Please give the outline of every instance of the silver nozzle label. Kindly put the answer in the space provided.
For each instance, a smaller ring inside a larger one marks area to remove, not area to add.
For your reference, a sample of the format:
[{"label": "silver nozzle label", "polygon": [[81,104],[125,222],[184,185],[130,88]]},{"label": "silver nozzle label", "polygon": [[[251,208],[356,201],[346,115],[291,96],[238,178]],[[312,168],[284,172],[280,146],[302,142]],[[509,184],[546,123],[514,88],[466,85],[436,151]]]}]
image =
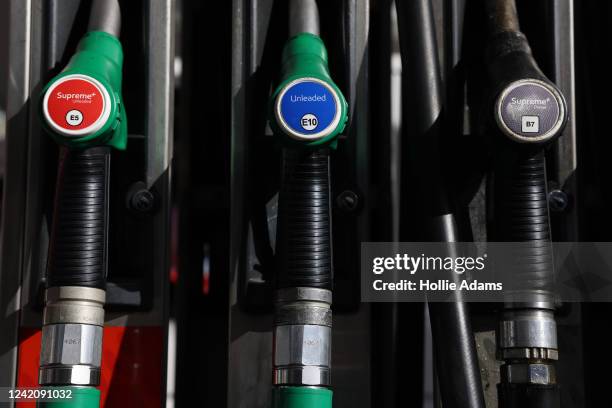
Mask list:
[{"label": "silver nozzle label", "polygon": [[497,99],[495,117],[499,127],[511,139],[521,143],[540,143],[548,141],[558,135],[566,119],[566,112],[564,99],[554,87],[542,81],[533,79],[527,79],[514,82],[504,89]]}]

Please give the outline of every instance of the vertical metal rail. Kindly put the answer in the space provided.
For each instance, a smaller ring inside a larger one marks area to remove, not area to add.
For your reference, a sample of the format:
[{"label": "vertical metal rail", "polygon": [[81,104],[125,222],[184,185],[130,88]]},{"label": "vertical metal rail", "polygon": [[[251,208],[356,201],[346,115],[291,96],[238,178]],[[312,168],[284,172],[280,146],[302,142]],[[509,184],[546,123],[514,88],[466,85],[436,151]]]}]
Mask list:
[{"label": "vertical metal rail", "polygon": [[[548,9],[553,11],[552,37],[549,42],[552,52],[554,71],[554,81],[565,96],[570,119],[561,136],[551,150],[555,170],[554,179],[559,185],[549,193],[549,205],[552,209],[553,237],[554,241],[578,242],[582,239],[581,227],[582,197],[581,180],[583,176],[579,170],[577,122],[576,105],[575,26],[575,0],[549,0]],[[585,406],[584,377],[572,375],[576,372],[581,373],[585,371],[583,334],[581,318],[589,309],[580,303],[572,303],[569,308],[569,314],[558,317],[558,334],[560,350],[580,350],[580,352],[564,353],[558,364],[560,383],[565,385],[560,391],[562,401],[572,398],[576,406]],[[570,388],[570,384],[577,385]]]},{"label": "vertical metal rail", "polygon": [[[340,61],[344,64],[345,75],[343,81],[346,99],[349,105],[349,121],[345,133],[346,137],[339,140],[340,147],[336,153],[332,167],[334,177],[332,181],[332,194],[334,229],[332,234],[334,243],[334,277],[338,287],[343,286],[345,294],[353,293],[358,304],[358,253],[359,247],[356,242],[369,240],[372,220],[370,213],[372,204],[370,184],[371,170],[371,143],[376,142],[370,119],[370,68],[371,36],[370,21],[372,0],[342,0],[340,11],[342,15],[342,44],[336,45],[343,47],[344,55]],[[336,290],[334,325],[332,344],[347,344],[343,353],[338,347],[332,357],[334,367],[333,384],[335,390],[334,401],[335,406],[369,406],[372,392],[371,387],[372,381],[371,360],[368,354],[371,349],[369,334],[372,328],[371,308],[364,304],[358,305],[358,310],[345,314],[339,312],[341,296]],[[361,194],[361,208],[354,214],[345,214],[337,208],[338,199],[346,185]],[[340,274],[350,277],[351,281],[340,281]],[[334,48],[331,52],[338,53],[341,48]]]},{"label": "vertical metal rail", "polygon": [[579,236],[577,216],[579,209],[575,207],[577,203],[577,182],[575,173],[578,165],[577,138],[576,132],[575,85],[574,28],[574,0],[553,0],[551,9],[554,13],[553,39],[554,51],[554,81],[563,93],[566,99],[569,117],[573,118],[568,123],[561,137],[555,145],[556,166],[557,170],[556,178],[561,188],[566,189],[573,197],[574,206],[571,213],[566,215],[565,219],[566,231],[565,235],[567,241],[577,241]]},{"label": "vertical metal rail", "polygon": [[228,322],[229,320],[227,371],[227,405],[231,408],[237,408],[254,401],[263,406],[271,406],[269,391],[271,383],[269,369],[272,365],[272,334],[269,330],[272,320],[271,315],[251,314],[239,303],[243,293],[242,280],[250,266],[246,254],[249,248],[250,222],[251,209],[247,205],[249,174],[252,159],[254,141],[263,137],[263,127],[256,127],[263,118],[254,117],[260,112],[254,107],[266,102],[268,94],[261,94],[253,80],[258,76],[260,81],[269,74],[264,68],[264,49],[271,46],[280,52],[281,42],[274,39],[278,32],[271,34],[273,9],[281,4],[272,0],[232,0],[231,104],[230,191],[229,294]]},{"label": "vertical metal rail", "polygon": [[[146,146],[145,173],[147,189],[154,191],[159,199],[159,206],[151,221],[153,236],[151,252],[158,254],[158,262],[153,263],[153,269],[149,272],[155,277],[153,287],[153,309],[145,314],[142,320],[159,326],[163,329],[162,377],[161,383],[163,387],[160,393],[162,407],[165,403],[167,387],[168,341],[169,308],[170,230],[170,222],[172,191],[171,187],[172,175],[171,167],[173,158],[175,74],[175,0],[147,0],[146,14],[148,19],[146,27],[147,31],[146,43],[147,51],[147,76],[146,93],[147,113],[145,126]],[[135,320],[133,315],[129,320]]]},{"label": "vertical metal rail", "polygon": [[10,5],[10,23],[8,81],[6,145],[6,161],[3,202],[0,259],[0,309],[2,313],[0,320],[0,328],[3,334],[0,338],[0,386],[15,387],[16,381],[17,348],[18,340],[21,287],[24,253],[24,236],[27,196],[23,186],[27,176],[27,151],[29,139],[29,100],[31,92],[31,56],[32,0],[11,0]]},{"label": "vertical metal rail", "polygon": [[[147,40],[146,45],[149,50],[156,50],[148,55],[147,98],[147,109],[148,114],[146,125],[147,146],[146,159],[146,183],[148,188],[155,186],[164,176],[168,179],[163,183],[164,195],[169,200],[170,193],[169,189],[170,167],[173,149],[174,88],[174,79],[175,1],[171,0],[147,0],[148,10]],[[160,227],[167,228],[168,219],[160,221]],[[165,203],[164,211],[168,209],[169,203]],[[168,214],[168,210],[162,213]]]}]

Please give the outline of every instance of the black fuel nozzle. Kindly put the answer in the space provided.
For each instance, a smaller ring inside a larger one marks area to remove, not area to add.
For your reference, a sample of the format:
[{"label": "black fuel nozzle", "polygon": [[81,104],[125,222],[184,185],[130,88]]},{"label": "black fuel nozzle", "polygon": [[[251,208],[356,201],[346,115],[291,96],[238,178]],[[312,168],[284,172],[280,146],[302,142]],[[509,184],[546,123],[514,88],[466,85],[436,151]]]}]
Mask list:
[{"label": "black fuel nozzle", "polygon": [[520,31],[514,1],[502,0],[485,0],[487,15],[487,44],[485,53],[485,63],[487,71],[487,124],[489,129],[496,130],[495,134],[506,137],[494,140],[504,149],[509,147],[507,141],[517,150],[537,152],[560,136],[568,119],[566,100],[558,87],[543,74],[534,58],[526,36]]},{"label": "black fuel nozzle", "polygon": [[554,274],[553,267],[546,176],[545,148],[560,136],[568,119],[566,102],[560,90],[543,74],[533,56],[527,38],[519,29],[518,19],[514,0],[485,0],[488,38],[486,51],[487,91],[484,120],[486,134],[492,144],[493,160],[489,183],[492,195],[490,214],[491,237],[493,241],[530,244],[517,246],[525,252],[518,255],[529,257],[532,262],[521,262],[513,272],[519,282],[524,282],[521,288],[533,296],[522,294],[518,303],[549,304],[550,309],[554,309],[552,289]]},{"label": "black fuel nozzle", "polygon": [[487,22],[487,44],[485,55],[487,94],[485,99],[484,132],[492,146],[493,157],[488,184],[489,204],[489,236],[491,241],[508,242],[509,258],[517,261],[500,267],[513,285],[512,290],[507,290],[497,333],[498,358],[504,362],[501,368],[501,382],[498,386],[499,408],[559,407],[559,394],[554,363],[558,358],[557,334],[554,313],[556,300],[554,287],[555,277],[548,203],[545,149],[561,134],[568,119],[566,102],[560,90],[543,74],[533,56],[527,39],[520,29],[514,0],[484,0]]}]

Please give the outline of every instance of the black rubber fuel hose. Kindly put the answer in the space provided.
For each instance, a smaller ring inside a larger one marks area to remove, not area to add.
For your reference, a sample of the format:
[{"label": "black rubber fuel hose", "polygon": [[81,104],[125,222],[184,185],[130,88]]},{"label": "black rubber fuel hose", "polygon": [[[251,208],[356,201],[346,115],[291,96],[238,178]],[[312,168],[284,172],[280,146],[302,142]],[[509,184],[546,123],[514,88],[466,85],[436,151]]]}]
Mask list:
[{"label": "black rubber fuel hose", "polygon": [[282,176],[278,207],[277,246],[278,287],[309,287],[331,289],[332,281],[332,258],[329,163],[329,148],[313,149],[296,149],[286,148],[283,152]]},{"label": "black rubber fuel hose", "polygon": [[60,158],[55,199],[53,223],[52,228],[47,270],[48,287],[66,286],[84,286],[104,289],[107,269],[108,193],[110,154],[110,147],[94,147],[81,150],[71,150],[63,148]]},{"label": "black rubber fuel hose", "polygon": [[554,286],[554,278],[553,259],[547,194],[546,165],[543,151],[531,153],[527,152],[518,152],[509,150],[495,158],[493,173],[493,191],[495,218],[495,240],[503,242],[521,243],[511,245],[509,259],[514,260],[503,267],[513,281],[513,290],[536,293],[549,292],[551,297]]}]

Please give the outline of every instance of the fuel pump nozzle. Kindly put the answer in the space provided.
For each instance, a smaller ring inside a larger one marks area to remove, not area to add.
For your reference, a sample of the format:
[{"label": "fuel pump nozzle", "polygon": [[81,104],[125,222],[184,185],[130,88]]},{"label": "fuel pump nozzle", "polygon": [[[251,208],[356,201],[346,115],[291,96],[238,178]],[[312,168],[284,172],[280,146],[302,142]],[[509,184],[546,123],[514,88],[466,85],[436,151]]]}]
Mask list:
[{"label": "fuel pump nozzle", "polygon": [[559,90],[540,70],[532,54],[526,36],[519,31],[519,24],[514,0],[486,0],[488,39],[486,53],[487,77],[489,86],[486,121],[491,138],[494,159],[489,186],[492,208],[490,223],[491,240],[511,243],[515,265],[504,265],[505,273],[510,273],[517,288],[506,296],[497,333],[498,357],[504,362],[501,368],[501,382],[498,386],[499,404],[500,408],[521,407],[560,407],[554,362],[558,359],[557,331],[554,314],[555,306],[553,253],[551,239],[547,191],[545,148],[560,135],[568,118],[565,99]]},{"label": "fuel pump nozzle", "polygon": [[276,258],[277,266],[273,364],[273,380],[274,384],[273,403],[275,407],[332,407],[332,393],[330,389],[331,347],[332,258],[329,153],[336,145],[338,135],[343,131],[347,118],[347,104],[341,92],[330,76],[327,61],[327,51],[318,33],[318,12],[315,0],[295,0],[290,3],[290,31],[295,34],[285,45],[282,58],[282,78],[271,99],[271,126],[283,145],[281,188],[279,193]]},{"label": "fuel pump nozzle", "polygon": [[41,115],[43,128],[60,146],[60,154],[47,268],[46,304],[44,309],[39,376],[40,385],[69,389],[72,398],[56,402],[45,402],[45,406],[99,407],[100,391],[96,388],[100,383],[100,376],[108,247],[108,202],[111,147],[124,151],[127,140],[127,122],[121,92],[123,53],[119,40],[120,14],[118,2],[114,0],[95,0],[92,4],[89,31],[81,40],[75,53],[63,71],[49,82],[42,91]]}]

